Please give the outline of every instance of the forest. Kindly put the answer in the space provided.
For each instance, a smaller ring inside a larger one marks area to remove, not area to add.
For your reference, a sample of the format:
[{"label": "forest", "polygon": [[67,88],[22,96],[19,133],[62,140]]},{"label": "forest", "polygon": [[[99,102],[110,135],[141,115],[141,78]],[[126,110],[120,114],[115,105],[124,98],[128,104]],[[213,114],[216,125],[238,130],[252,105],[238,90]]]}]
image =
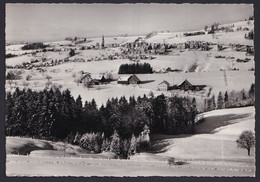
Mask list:
[{"label": "forest", "polygon": [[153,69],[149,63],[143,63],[145,64],[139,63],[135,63],[137,64],[124,64],[120,65],[119,69],[118,74],[146,74],[153,73]]},{"label": "forest", "polygon": [[[154,96],[151,92],[148,96],[138,97],[131,96],[128,100],[124,97],[108,99],[105,105],[102,104],[100,108],[98,108],[94,98],[92,101],[83,103],[80,94],[75,100],[68,89],[61,92],[59,88],[54,87],[41,91],[33,91],[29,89],[20,90],[18,87],[13,93],[7,91],[6,98],[6,136],[16,136],[29,137],[57,141],[66,141],[80,146],[86,149],[97,153],[105,151],[109,151],[117,154],[123,157],[128,157],[136,152],[150,149],[150,134],[193,134],[195,123],[195,118],[198,113],[196,106],[196,98],[174,97],[166,97],[163,95]],[[207,102],[206,111],[218,109],[247,106],[254,104],[254,84],[252,84],[249,91],[234,91],[222,93],[220,92],[216,100],[214,94]]]},{"label": "forest", "polygon": [[[143,145],[140,138],[147,138],[144,140],[149,141],[149,137],[148,133],[179,134],[193,132],[194,120],[197,113],[195,98],[191,101],[186,98],[166,98],[163,94],[156,97],[151,94],[149,97],[145,96],[136,98],[133,96],[128,100],[124,97],[109,99],[106,104],[98,108],[94,99],[90,102],[86,101],[83,106],[81,97],[74,99],[68,89],[62,92],[57,88],[45,89],[39,92],[17,88],[13,93],[7,92],[6,99],[6,136],[19,136],[37,138],[57,141],[66,139],[72,143],[78,144],[86,148],[97,152],[101,152],[101,147],[103,143],[103,149],[106,144],[102,142],[106,142],[112,145],[113,138],[120,138],[120,140],[130,147],[130,141],[140,141],[140,146],[149,147],[149,142]],[[92,141],[91,145],[86,145],[87,141]],[[97,142],[95,151],[93,142]]]}]

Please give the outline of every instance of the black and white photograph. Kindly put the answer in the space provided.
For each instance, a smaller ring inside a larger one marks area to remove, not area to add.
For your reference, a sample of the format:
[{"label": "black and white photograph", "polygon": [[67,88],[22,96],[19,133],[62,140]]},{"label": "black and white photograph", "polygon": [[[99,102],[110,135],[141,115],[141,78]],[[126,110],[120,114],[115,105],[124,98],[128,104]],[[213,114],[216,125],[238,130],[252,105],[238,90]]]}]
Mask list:
[{"label": "black and white photograph", "polygon": [[7,177],[124,177],[256,177],[255,112],[254,10],[253,4],[224,4],[124,3],[120,4],[96,3],[5,3],[5,144],[6,166],[5,173]]}]

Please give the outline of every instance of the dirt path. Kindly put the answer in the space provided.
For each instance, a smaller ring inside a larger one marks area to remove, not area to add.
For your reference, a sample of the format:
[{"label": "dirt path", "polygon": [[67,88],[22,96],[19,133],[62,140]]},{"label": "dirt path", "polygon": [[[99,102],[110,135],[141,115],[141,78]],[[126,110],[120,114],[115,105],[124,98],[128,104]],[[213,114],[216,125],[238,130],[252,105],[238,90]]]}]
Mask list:
[{"label": "dirt path", "polygon": [[254,164],[238,162],[225,162],[203,161],[188,161],[188,164],[184,165],[179,165],[169,166],[166,161],[142,161],[97,159],[75,158],[63,158],[59,157],[55,158],[51,157],[37,157],[25,156],[7,155],[6,170],[6,175],[9,176],[251,176],[255,176],[255,169]]}]

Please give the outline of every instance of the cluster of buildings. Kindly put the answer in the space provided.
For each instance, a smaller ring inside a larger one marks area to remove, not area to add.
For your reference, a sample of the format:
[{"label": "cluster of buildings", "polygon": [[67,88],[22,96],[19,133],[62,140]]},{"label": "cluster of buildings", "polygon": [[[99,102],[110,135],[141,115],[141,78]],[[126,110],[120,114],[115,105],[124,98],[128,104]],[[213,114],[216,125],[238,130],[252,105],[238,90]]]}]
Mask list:
[{"label": "cluster of buildings", "polygon": [[[208,85],[199,85],[191,84],[186,78],[181,84],[177,85],[172,85],[168,82],[164,80],[157,85],[157,89],[158,91],[162,91],[177,90],[178,89],[186,91],[190,90],[191,91],[199,91],[204,89]],[[142,80],[136,76],[134,73],[133,75],[125,76],[120,76],[117,81],[118,84],[139,84],[151,82],[152,81],[143,80]],[[155,80],[151,80],[153,81]]]},{"label": "cluster of buildings", "polygon": [[159,91],[163,91],[174,90],[178,89],[186,91],[190,90],[193,91],[198,91],[202,90],[207,86],[205,85],[196,85],[192,84],[186,79],[179,85],[175,85],[171,86],[169,82],[165,81],[165,80],[158,84],[157,88]]}]

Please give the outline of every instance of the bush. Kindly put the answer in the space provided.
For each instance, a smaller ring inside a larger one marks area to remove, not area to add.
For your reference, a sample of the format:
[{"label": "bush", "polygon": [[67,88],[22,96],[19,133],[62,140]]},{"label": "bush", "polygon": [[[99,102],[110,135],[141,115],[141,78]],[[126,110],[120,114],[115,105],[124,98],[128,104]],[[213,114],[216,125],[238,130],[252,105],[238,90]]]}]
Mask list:
[{"label": "bush", "polygon": [[101,152],[101,147],[103,139],[103,136],[99,133],[87,133],[83,134],[79,142],[79,145],[83,148],[87,149],[87,150],[96,152],[97,153]]}]

